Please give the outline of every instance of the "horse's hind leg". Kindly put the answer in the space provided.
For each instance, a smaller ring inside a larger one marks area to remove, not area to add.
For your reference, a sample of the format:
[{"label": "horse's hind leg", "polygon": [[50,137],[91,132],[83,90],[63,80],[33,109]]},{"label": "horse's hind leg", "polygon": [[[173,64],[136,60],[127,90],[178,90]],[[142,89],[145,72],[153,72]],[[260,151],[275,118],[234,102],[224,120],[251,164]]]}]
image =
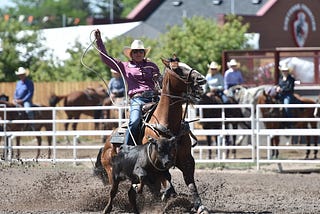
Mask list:
[{"label": "horse's hind leg", "polygon": [[[314,146],[317,146],[318,144],[318,136],[314,136],[313,141],[314,139]],[[314,159],[317,159],[317,156],[318,150],[315,149],[314,152]]]},{"label": "horse's hind leg", "polygon": [[[19,146],[20,146],[20,138],[21,140],[20,136],[17,136],[16,139],[16,145]],[[16,158],[19,160],[20,158],[20,150],[18,147],[17,152]]]},{"label": "horse's hind leg", "polygon": [[[207,137],[206,135],[207,141],[207,145],[210,146],[212,145],[212,137],[208,135]],[[208,158],[211,159],[212,159],[212,151],[210,148],[208,151]]]},{"label": "horse's hind leg", "polygon": [[[36,136],[38,144],[38,146],[41,146],[42,142],[42,140],[41,136]],[[36,159],[37,161],[40,156],[40,148],[38,148],[37,151]]]},{"label": "horse's hind leg", "polygon": [[[48,142],[48,146],[51,146],[52,144],[52,136],[48,136],[47,138]],[[52,158],[51,157],[51,148],[49,148],[48,151],[48,159]]]}]

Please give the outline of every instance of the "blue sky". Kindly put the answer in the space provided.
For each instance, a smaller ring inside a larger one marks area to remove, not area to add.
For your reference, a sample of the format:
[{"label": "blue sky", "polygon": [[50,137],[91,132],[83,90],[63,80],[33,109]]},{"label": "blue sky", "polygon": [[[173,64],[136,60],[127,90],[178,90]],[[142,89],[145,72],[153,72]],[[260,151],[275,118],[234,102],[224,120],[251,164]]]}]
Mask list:
[{"label": "blue sky", "polygon": [[4,7],[12,5],[10,6],[14,5],[13,4],[11,0],[0,0],[0,8],[4,8]]}]

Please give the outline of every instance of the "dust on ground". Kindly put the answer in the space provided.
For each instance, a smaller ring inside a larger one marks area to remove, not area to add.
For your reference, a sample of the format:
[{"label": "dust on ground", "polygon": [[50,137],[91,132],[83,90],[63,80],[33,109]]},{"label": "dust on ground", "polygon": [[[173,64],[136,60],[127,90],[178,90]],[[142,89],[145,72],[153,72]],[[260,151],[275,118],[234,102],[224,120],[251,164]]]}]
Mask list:
[{"label": "dust on ground", "polygon": [[[210,213],[320,213],[320,186],[319,175],[317,169],[294,171],[294,165],[283,168],[283,172],[279,173],[275,164],[266,165],[264,169],[257,171],[251,168],[238,170],[220,169],[197,169],[195,175],[196,183],[204,205],[209,209]],[[110,185],[104,186],[99,178],[93,176],[93,167],[88,164],[80,164],[76,166],[69,164],[31,163],[12,164],[0,163],[0,213],[101,213],[107,202]],[[146,188],[143,194],[138,197],[138,203],[141,213],[192,213],[192,201],[182,177],[182,173],[177,169],[171,169],[173,183],[177,192],[178,196],[165,202],[153,199]],[[130,184],[125,182],[120,184],[119,192],[115,198],[112,213],[127,213],[132,211],[129,204],[127,193]]]}]

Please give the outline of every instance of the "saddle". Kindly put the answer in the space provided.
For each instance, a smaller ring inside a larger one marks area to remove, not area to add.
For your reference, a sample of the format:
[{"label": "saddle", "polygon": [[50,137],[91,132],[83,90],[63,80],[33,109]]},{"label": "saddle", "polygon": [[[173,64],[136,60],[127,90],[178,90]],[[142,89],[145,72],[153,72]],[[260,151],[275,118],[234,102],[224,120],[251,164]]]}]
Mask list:
[{"label": "saddle", "polygon": [[[152,102],[150,103],[146,103],[146,104],[142,106],[142,116],[140,124],[141,124],[140,128],[139,141],[140,142],[142,137],[144,134],[145,126],[146,126],[144,122],[141,121],[149,121],[152,115],[156,108],[158,103],[156,102]],[[125,139],[126,132],[128,128],[128,123],[125,123],[123,124],[112,132],[110,139],[110,143],[114,144],[117,147],[121,146],[124,143]]]}]

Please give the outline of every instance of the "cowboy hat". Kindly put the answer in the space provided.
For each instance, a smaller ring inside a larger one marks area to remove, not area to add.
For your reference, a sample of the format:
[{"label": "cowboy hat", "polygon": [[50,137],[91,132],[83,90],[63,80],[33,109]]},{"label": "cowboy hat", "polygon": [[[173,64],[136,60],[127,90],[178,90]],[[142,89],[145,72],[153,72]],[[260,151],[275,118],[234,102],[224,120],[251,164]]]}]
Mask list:
[{"label": "cowboy hat", "polygon": [[221,66],[216,63],[217,62],[212,61],[211,63],[206,66],[211,69],[215,69],[219,70]]},{"label": "cowboy hat", "polygon": [[111,73],[118,73],[116,70],[112,69],[111,68]]},{"label": "cowboy hat", "polygon": [[22,75],[23,74],[28,75],[29,71],[29,70],[22,67],[19,67],[17,72],[16,70],[15,73],[17,75]]},{"label": "cowboy hat", "polygon": [[150,47],[146,48],[144,46],[143,42],[140,40],[134,40],[131,45],[131,47],[124,47],[123,51],[124,55],[130,59],[131,59],[131,51],[134,50],[142,49],[145,50],[145,58],[151,49]]},{"label": "cowboy hat", "polygon": [[228,67],[235,66],[239,66],[239,63],[234,59],[232,59],[227,63]]},{"label": "cowboy hat", "polygon": [[279,66],[279,70],[284,71],[289,71],[290,70],[288,66],[285,64]]}]

